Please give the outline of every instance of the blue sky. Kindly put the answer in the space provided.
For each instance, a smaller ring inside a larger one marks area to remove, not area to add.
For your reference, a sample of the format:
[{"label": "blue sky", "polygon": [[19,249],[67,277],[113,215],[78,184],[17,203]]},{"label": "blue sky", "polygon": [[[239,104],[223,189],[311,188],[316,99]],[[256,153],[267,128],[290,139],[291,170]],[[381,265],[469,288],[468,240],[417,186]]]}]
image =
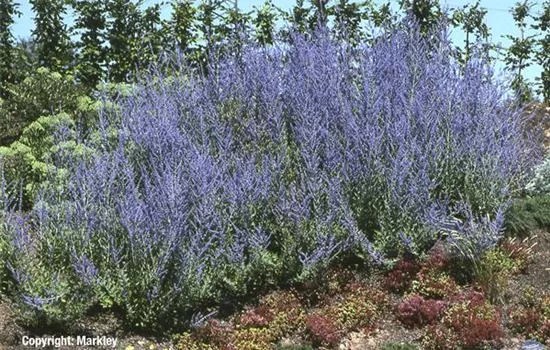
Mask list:
[{"label": "blue sky", "polygon": [[[515,26],[509,10],[517,0],[481,0],[481,5],[489,10],[486,19],[486,24],[489,26],[492,37],[492,41],[496,43],[500,42],[505,47],[509,46],[509,41],[502,36],[509,34],[516,36],[519,32]],[[22,13],[21,17],[17,19],[13,29],[16,37],[25,37],[29,36],[33,27],[33,14],[28,0],[18,0],[21,5],[19,9]],[[239,0],[239,8],[244,11],[249,11],[255,6],[261,7],[265,0]],[[474,4],[476,1],[460,0],[441,0],[441,3],[450,7],[460,7],[467,4]],[[273,3],[284,10],[288,10],[295,4],[295,0],[272,0]],[[540,74],[540,67],[532,66],[525,73],[526,77],[531,81]],[[463,42],[464,36],[459,30],[452,34],[453,41],[458,44]],[[542,1],[533,1],[535,5],[532,12],[536,13],[541,11]],[[163,17],[169,17],[170,6],[165,4],[163,12]],[[148,5],[160,2],[159,0],[146,0],[146,5]],[[377,3],[385,3],[387,0],[376,0]],[[397,6],[397,1],[393,0],[392,4]],[[502,65],[497,65],[498,70],[502,68]]]}]

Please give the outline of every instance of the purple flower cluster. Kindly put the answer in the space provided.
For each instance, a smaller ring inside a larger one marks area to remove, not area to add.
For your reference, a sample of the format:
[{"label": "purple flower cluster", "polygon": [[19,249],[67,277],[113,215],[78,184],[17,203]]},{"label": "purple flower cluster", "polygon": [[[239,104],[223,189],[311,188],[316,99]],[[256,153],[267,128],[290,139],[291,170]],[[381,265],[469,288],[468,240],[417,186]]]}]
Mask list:
[{"label": "purple flower cluster", "polygon": [[[497,80],[484,62],[473,58],[464,71],[451,58],[451,48],[444,27],[427,42],[414,25],[381,36],[373,46],[355,48],[334,40],[322,29],[310,37],[294,35],[290,44],[265,49],[249,46],[237,57],[218,58],[203,76],[182,66],[171,69],[180,73],[175,78],[157,72],[138,85],[132,94],[116,101],[117,106],[102,113],[95,133],[84,142],[96,153],[79,161],[62,158],[71,174],[62,187],[51,186],[42,194],[28,224],[10,226],[13,253],[7,258],[14,274],[33,276],[33,266],[25,265],[29,256],[75,282],[69,286],[76,300],[123,308],[132,324],[155,324],[179,311],[196,311],[201,302],[220,299],[229,291],[248,292],[245,287],[261,273],[292,280],[321,267],[343,252],[353,252],[381,264],[398,246],[419,252],[428,249],[446,229],[457,205],[468,205],[469,210],[458,230],[482,249],[500,237],[501,213],[516,190],[523,188],[526,172],[538,160],[535,146],[525,135],[518,111],[508,104]],[[42,294],[31,295],[24,285],[19,287],[31,307]],[[31,251],[17,242],[31,239],[38,248]],[[478,217],[492,216],[478,225]],[[473,232],[480,225],[491,229]]]}]

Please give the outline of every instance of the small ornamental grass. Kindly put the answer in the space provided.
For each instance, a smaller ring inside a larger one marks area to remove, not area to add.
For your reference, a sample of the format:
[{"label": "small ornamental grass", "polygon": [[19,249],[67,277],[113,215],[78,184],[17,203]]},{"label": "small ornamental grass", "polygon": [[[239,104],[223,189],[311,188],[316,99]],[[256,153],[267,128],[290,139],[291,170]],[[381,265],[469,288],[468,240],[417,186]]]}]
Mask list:
[{"label": "small ornamental grass", "polygon": [[[183,64],[171,68],[181,74],[171,78],[155,70],[135,87],[129,96],[119,96],[115,107],[100,112],[97,129],[81,142],[95,152],[84,159],[65,153],[50,156],[58,168],[66,169],[69,175],[60,185],[43,187],[32,211],[21,214],[4,205],[0,255],[3,279],[9,280],[9,296],[31,323],[69,322],[94,305],[120,310],[127,325],[140,328],[189,325],[192,314],[211,304],[228,304],[233,300],[277,285],[302,282],[324,270],[331,261],[344,253],[380,264],[388,262],[404,250],[421,255],[448,231],[456,242],[467,242],[469,254],[481,254],[501,237],[502,217],[510,198],[524,187],[527,173],[539,159],[536,145],[526,135],[519,111],[505,100],[505,91],[485,61],[473,57],[463,70],[452,58],[452,47],[443,26],[427,40],[421,36],[416,25],[405,22],[403,28],[383,34],[373,46],[360,45],[357,49],[333,39],[322,29],[310,36],[293,35],[290,43],[266,49],[246,45],[239,54],[213,59],[206,75],[196,74]],[[237,338],[247,343],[265,337],[265,331],[244,331]],[[308,323],[315,329],[331,328],[322,316]]]}]

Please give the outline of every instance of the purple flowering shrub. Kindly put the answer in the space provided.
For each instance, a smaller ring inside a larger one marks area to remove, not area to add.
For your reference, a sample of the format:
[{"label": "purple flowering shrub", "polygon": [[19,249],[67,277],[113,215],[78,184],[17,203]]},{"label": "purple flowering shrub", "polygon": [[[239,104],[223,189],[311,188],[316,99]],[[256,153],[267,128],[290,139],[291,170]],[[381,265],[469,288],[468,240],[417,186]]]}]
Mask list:
[{"label": "purple flowering shrub", "polygon": [[[509,198],[524,185],[526,172],[538,158],[533,142],[517,136],[525,134],[517,111],[505,103],[504,93],[484,61],[472,59],[463,75],[451,57],[451,47],[443,31],[426,43],[414,25],[387,34],[373,46],[354,49],[320,30],[310,38],[294,35],[290,44],[267,50],[246,46],[242,54],[213,60],[207,75],[199,75],[180,64],[176,78],[155,71],[128,95],[117,98],[116,108],[101,112],[96,132],[82,142],[96,152],[84,160],[66,155],[57,159],[71,174],[63,185],[44,188],[33,210],[20,219],[13,212],[3,226],[8,248],[3,256],[13,282],[11,293],[19,306],[52,320],[65,319],[92,305],[121,309],[129,325],[143,327],[189,321],[183,316],[227,297],[242,296],[267,286],[307,280],[343,252],[382,263],[402,248],[418,254],[430,249],[442,232],[450,230],[482,251],[500,238],[501,217]],[[473,232],[480,225],[491,229]]]}]

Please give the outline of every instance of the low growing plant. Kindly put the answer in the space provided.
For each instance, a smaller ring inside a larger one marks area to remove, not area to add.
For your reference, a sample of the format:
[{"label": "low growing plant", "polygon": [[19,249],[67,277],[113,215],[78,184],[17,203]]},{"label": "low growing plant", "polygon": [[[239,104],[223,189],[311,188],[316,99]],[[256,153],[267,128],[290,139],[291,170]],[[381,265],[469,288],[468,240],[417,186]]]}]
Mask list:
[{"label": "low growing plant", "polygon": [[369,334],[377,329],[381,316],[388,305],[388,297],[384,292],[373,288],[362,282],[355,281],[351,283],[339,294],[329,298],[307,318],[307,330],[313,343],[320,346],[334,346],[341,340],[343,336],[353,331],[360,331],[366,334]]},{"label": "low growing plant", "polygon": [[535,339],[546,344],[550,336],[550,295],[546,293],[538,298],[529,298],[528,302],[522,305],[513,307],[508,310],[509,326],[515,332],[529,338]]},{"label": "low growing plant", "polygon": [[259,311],[263,312],[265,320],[268,321],[267,327],[269,328],[269,332],[277,339],[298,333],[303,333],[306,323],[307,316],[305,310],[297,296],[293,292],[285,291],[278,291],[268,295],[260,301]]},{"label": "low growing plant", "polygon": [[506,238],[497,245],[476,256],[460,256],[455,258],[452,265],[458,267],[454,269],[458,276],[462,279],[477,286],[485,295],[492,304],[502,304],[505,292],[506,294],[509,279],[514,275],[525,272],[533,254],[533,248],[537,243],[529,245],[529,238],[525,238],[521,243],[515,238]]},{"label": "low growing plant", "polygon": [[527,285],[522,291],[521,296],[519,303],[523,307],[530,308],[534,307],[538,304],[540,296],[539,290],[532,286]]},{"label": "low growing plant", "polygon": [[428,269],[420,270],[412,284],[411,291],[426,298],[433,299],[444,299],[458,292],[459,291],[459,287],[452,277],[446,273]]},{"label": "low growing plant", "polygon": [[499,310],[487,302],[482,294],[478,292],[467,290],[455,296],[449,300],[450,304],[446,310],[440,323],[426,327],[422,340],[422,346],[426,349],[480,349],[484,347],[498,346],[501,342],[504,335],[503,329],[501,325],[501,314]]},{"label": "low growing plant", "polygon": [[235,330],[235,325],[227,323],[223,323],[215,319],[208,319],[205,324],[192,332],[186,332],[182,334],[185,336],[177,341],[185,346],[183,343],[190,342],[196,342],[216,348],[221,348],[228,343],[227,342],[231,335]]},{"label": "low growing plant", "polygon": [[522,198],[514,201],[506,213],[505,225],[507,233],[512,236],[518,236],[523,237],[528,236],[537,229],[546,230],[550,230],[550,195],[538,195],[538,196]]},{"label": "low growing plant", "polygon": [[308,316],[307,323],[307,331],[310,336],[312,341],[315,346],[321,346],[334,347],[340,342],[344,335],[338,330],[336,325],[332,319],[328,316],[325,316],[313,314],[313,315]]},{"label": "low growing plant", "polygon": [[410,290],[414,279],[419,270],[419,267],[417,262],[411,259],[402,259],[397,262],[396,266],[389,271],[386,275],[384,279],[383,284],[384,288],[390,291],[395,293],[402,294]]},{"label": "low growing plant", "polygon": [[256,328],[252,327],[252,328],[237,329],[231,334],[227,340],[227,344],[222,347],[222,349],[231,350],[270,350],[274,348],[273,342],[274,340],[268,329],[264,328]]},{"label": "low growing plant", "polygon": [[449,305],[446,301],[426,299],[418,295],[409,295],[397,305],[396,313],[398,320],[406,326],[411,328],[420,327],[424,327],[424,326],[437,323],[442,318],[445,311]]},{"label": "low growing plant", "polygon": [[220,349],[214,346],[203,343],[194,339],[192,335],[188,332],[179,335],[174,339],[176,343],[176,349],[179,350],[217,350]]},{"label": "low growing plant", "polygon": [[357,277],[353,271],[340,267],[336,267],[327,271],[327,273],[323,275],[323,281],[326,285],[326,288],[329,296],[332,296],[338,294],[351,284],[357,282]]}]

